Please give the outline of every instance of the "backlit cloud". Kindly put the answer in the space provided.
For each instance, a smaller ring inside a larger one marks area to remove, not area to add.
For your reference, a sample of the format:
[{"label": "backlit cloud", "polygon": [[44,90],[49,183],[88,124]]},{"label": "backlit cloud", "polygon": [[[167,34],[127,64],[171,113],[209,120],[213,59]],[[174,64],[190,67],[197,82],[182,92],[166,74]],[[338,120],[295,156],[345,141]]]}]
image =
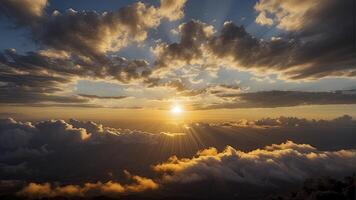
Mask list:
[{"label": "backlit cloud", "polygon": [[[263,25],[271,25],[276,22],[279,28],[286,29],[286,32],[270,39],[259,39],[247,32],[243,26],[236,25],[232,22],[225,22],[221,30],[211,35],[213,28],[206,24],[195,20],[182,24],[178,30],[181,37],[180,42],[171,44],[158,44],[154,51],[157,57],[158,68],[164,66],[175,68],[185,65],[193,65],[214,66],[225,65],[234,67],[238,69],[258,74],[265,73],[279,74],[280,78],[293,80],[308,79],[319,79],[325,77],[355,77],[355,63],[353,43],[355,34],[352,22],[352,1],[339,2],[335,0],[327,2],[315,1],[274,1],[264,0],[256,4],[255,8],[259,13],[256,21]],[[275,16],[272,20],[266,16],[271,13]]]},{"label": "backlit cloud", "polygon": [[99,196],[103,195],[108,196],[117,197],[121,194],[125,193],[129,193],[142,192],[146,190],[154,190],[159,188],[159,185],[151,179],[135,175],[131,175],[129,172],[125,171],[126,176],[134,183],[128,184],[122,184],[117,182],[109,181],[104,183],[100,182],[92,183],[86,183],[82,186],[78,185],[55,186],[49,183],[37,184],[39,183],[30,183],[26,186],[20,191],[18,193],[19,196],[23,196],[33,198],[56,197],[58,196],[63,197],[79,197],[86,196],[84,197],[93,196]]},{"label": "backlit cloud", "polygon": [[[21,197],[39,198],[44,197],[84,197],[105,196],[114,197],[151,191],[153,196],[163,194],[167,191],[177,191],[193,188],[195,183],[211,183],[218,182],[241,187],[246,184],[253,188],[263,187],[268,190],[281,189],[288,185],[299,184],[307,178],[325,176],[338,177],[353,174],[356,158],[355,145],[352,140],[356,123],[349,115],[332,120],[311,120],[289,117],[269,118],[252,121],[241,121],[210,124],[187,124],[184,132],[175,133],[165,132],[156,133],[108,127],[91,121],[67,120],[49,120],[37,122],[22,122],[11,119],[0,120],[0,173],[4,180],[19,180],[9,188],[17,187]],[[191,193],[192,196],[200,196],[205,190],[198,189]],[[124,170],[132,172],[140,175],[133,175]],[[206,148],[212,145],[216,148]],[[168,196],[176,194],[167,193]]]},{"label": "backlit cloud", "polygon": [[320,151],[310,145],[304,144],[297,144],[290,141],[277,145],[267,146],[263,149],[259,149],[248,152],[243,152],[231,147],[227,147],[224,151],[219,152],[214,148],[205,149],[197,153],[196,157],[179,159],[176,157],[172,157],[166,162],[153,166],[156,171],[164,173],[164,180],[167,182],[173,182],[186,183],[211,179],[221,179],[235,182],[269,186],[282,184],[288,182],[302,181],[306,178],[328,174],[350,174],[354,172],[353,166],[356,164],[356,152],[353,150],[327,151]]}]

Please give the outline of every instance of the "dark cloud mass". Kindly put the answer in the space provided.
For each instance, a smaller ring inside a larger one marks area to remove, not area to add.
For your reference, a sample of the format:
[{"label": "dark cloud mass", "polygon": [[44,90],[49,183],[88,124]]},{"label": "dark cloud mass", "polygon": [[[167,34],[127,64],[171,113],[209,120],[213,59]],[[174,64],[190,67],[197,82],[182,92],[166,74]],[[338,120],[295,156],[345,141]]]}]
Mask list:
[{"label": "dark cloud mass", "polygon": [[15,50],[6,50],[0,54],[0,80],[2,84],[0,86],[1,92],[1,103],[42,103],[47,101],[61,103],[84,103],[88,102],[88,98],[83,98],[73,95],[64,95],[65,89],[64,85],[72,85],[76,78],[89,79],[113,79],[122,82],[128,82],[133,79],[141,79],[147,77],[151,72],[147,62],[143,60],[128,60],[124,58],[115,56],[109,57],[105,63],[93,61],[88,61],[79,57],[74,56],[70,56],[64,52],[51,50],[50,51],[30,52],[25,55],[17,54]]},{"label": "dark cloud mass", "polygon": [[323,92],[315,92],[293,91],[269,91],[238,93],[218,93],[215,95],[227,101],[210,105],[203,107],[201,106],[197,106],[196,109],[208,109],[231,108],[265,108],[288,107],[294,106],[313,105],[327,105],[350,104],[356,104],[356,90],[343,90],[345,91]]},{"label": "dark cloud mass", "polygon": [[0,56],[0,75],[2,96],[1,103],[42,103],[46,102],[65,103],[87,103],[88,98],[66,95],[69,91],[65,91],[63,85],[73,84],[76,78],[91,79],[112,79],[127,83],[133,79],[147,78],[151,73],[150,65],[144,60],[130,60],[117,56],[107,56],[107,52],[115,52],[133,42],[141,42],[145,40],[149,30],[158,26],[163,18],[170,20],[176,20],[183,17],[183,8],[185,0],[176,1],[162,0],[161,7],[153,7],[140,2],[122,8],[112,12],[98,13],[94,11],[77,11],[70,9],[63,13],[55,11],[51,14],[44,13],[48,1],[37,0],[33,1],[1,1],[0,8],[4,15],[15,20],[20,26],[27,26],[31,28],[34,41],[47,49],[36,52],[29,52],[24,55],[18,55],[14,49],[3,51]]},{"label": "dark cloud mass", "polygon": [[[220,195],[229,200],[238,194],[247,199],[260,199],[251,197],[250,190],[255,190],[254,194],[260,197],[263,193],[256,192],[262,187],[267,192],[289,190],[301,184],[305,179],[323,176],[341,177],[355,173],[354,167],[356,160],[355,145],[352,141],[356,123],[349,115],[332,120],[311,120],[283,117],[275,119],[264,119],[253,121],[243,121],[215,124],[191,124],[185,133],[155,133],[107,127],[91,121],[65,120],[51,120],[36,122],[22,122],[11,119],[0,120],[0,173],[2,181],[19,181],[13,182],[22,197],[47,197],[66,196],[91,197],[100,195],[118,197],[138,192],[145,196],[147,191],[155,199],[159,199],[163,196],[172,197],[180,193],[187,198],[197,197],[208,199],[206,195]],[[208,186],[216,185],[216,190],[206,193],[201,184]],[[220,183],[224,183],[225,191],[221,190]],[[217,148],[208,148],[210,145]],[[245,191],[245,187],[251,188]],[[166,191],[177,191],[172,193]],[[200,185],[197,189],[196,184]]]},{"label": "dark cloud mass", "polygon": [[290,141],[277,145],[267,146],[263,149],[259,149],[248,152],[242,152],[231,147],[227,147],[223,152],[219,152],[214,148],[206,149],[201,151],[194,157],[190,159],[179,159],[175,157],[170,158],[167,162],[155,166],[155,171],[166,173],[164,176],[164,181],[185,183],[217,178],[231,181],[261,185],[278,185],[278,182],[289,182],[301,181],[308,177],[317,176],[321,176],[325,174],[330,174],[330,172],[352,174],[354,171],[353,167],[356,163],[356,152],[352,150],[348,151],[343,150],[334,152],[320,151],[309,145],[305,144],[296,144]]},{"label": "dark cloud mass", "polygon": [[0,4],[0,16],[2,15],[15,20],[16,23],[23,25],[30,24],[30,25],[34,25],[34,23],[42,18],[44,14],[44,10],[47,5],[48,5],[48,1],[46,0],[3,0]]},{"label": "dark cloud mass", "polygon": [[329,177],[324,178],[312,179],[307,179],[304,183],[302,188],[296,192],[286,195],[272,195],[266,199],[273,200],[296,200],[309,199],[313,200],[322,199],[340,199],[349,200],[354,199],[355,195],[355,176],[344,177],[344,180],[336,180]]},{"label": "dark cloud mass", "polygon": [[80,96],[88,98],[97,99],[123,99],[128,97],[126,96],[100,96],[96,95],[84,94],[77,94]]},{"label": "dark cloud mass", "polygon": [[[290,29],[286,28],[288,31],[275,38],[267,39],[258,39],[246,32],[245,27],[236,25],[232,22],[226,22],[221,30],[218,34],[208,36],[204,30],[210,30],[208,25],[198,21],[192,21],[182,24],[178,31],[182,37],[180,43],[166,44],[161,44],[156,48],[157,62],[158,66],[163,67],[174,67],[178,64],[184,65],[189,64],[221,65],[223,63],[227,65],[231,65],[243,70],[248,70],[254,72],[269,72],[281,74],[285,78],[297,80],[300,79],[317,79],[330,76],[338,76],[355,77],[355,30],[353,22],[354,8],[352,0],[341,1],[333,0],[328,2],[320,1],[303,1],[296,10],[292,7],[300,3],[293,1],[289,1],[281,6],[275,1],[262,1],[256,5],[256,9],[276,13],[277,17],[286,15],[290,12],[294,12],[299,17],[297,19],[293,18],[289,21],[285,19],[281,23],[279,27],[282,28],[293,26],[285,23],[292,23],[299,21],[298,26]],[[307,12],[303,11],[304,6],[308,8]]]},{"label": "dark cloud mass", "polygon": [[161,6],[157,8],[140,2],[124,7],[112,12],[98,13],[94,11],[76,11],[73,9],[69,9],[62,13],[55,11],[51,14],[45,15],[44,10],[47,5],[47,0],[37,0],[32,3],[29,1],[6,1],[0,2],[0,8],[6,16],[13,17],[24,25],[29,25],[32,30],[34,40],[43,46],[59,50],[63,50],[91,58],[100,59],[106,52],[119,50],[131,42],[141,42],[146,39],[149,29],[156,28],[160,23],[161,19],[166,18],[173,21],[183,17],[182,10],[186,0],[173,1],[169,0],[161,0]]}]

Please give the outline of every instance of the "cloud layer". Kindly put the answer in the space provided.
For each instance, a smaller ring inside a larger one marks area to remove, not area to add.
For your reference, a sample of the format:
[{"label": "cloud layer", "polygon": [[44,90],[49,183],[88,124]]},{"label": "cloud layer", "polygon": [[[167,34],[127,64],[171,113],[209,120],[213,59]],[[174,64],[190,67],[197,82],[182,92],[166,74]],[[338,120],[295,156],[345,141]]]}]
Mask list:
[{"label": "cloud layer", "polygon": [[[255,73],[269,72],[279,74],[282,78],[295,80],[306,79],[319,79],[325,77],[336,76],[355,77],[354,43],[355,35],[352,20],[352,0],[342,2],[335,0],[326,2],[320,1],[286,1],[262,0],[256,4],[255,9],[259,14],[255,22],[264,25],[270,25],[277,24],[277,27],[288,31],[269,39],[259,39],[249,34],[243,26],[236,25],[232,22],[226,22],[220,31],[216,34],[211,34],[213,29],[207,24],[195,20],[181,24],[178,32],[181,37],[180,42],[171,44],[159,44],[155,49],[158,67],[173,67],[192,64],[209,66],[220,65],[233,66],[241,70],[245,70]],[[266,17],[271,14],[273,18]]]},{"label": "cloud layer", "polygon": [[[169,90],[175,89],[179,97],[195,96],[196,102],[201,103],[203,98],[208,98],[209,105],[198,109],[229,108],[274,107],[305,105],[346,104],[354,104],[354,95],[329,92],[270,91],[238,94],[238,89],[232,93],[216,91],[223,90],[220,86],[235,87],[234,83],[223,84],[224,77],[218,77],[217,71],[223,66],[249,72],[253,75],[276,74],[277,78],[292,81],[317,80],[328,77],[342,77],[351,78],[355,77],[354,32],[352,21],[352,0],[342,2],[335,0],[324,2],[319,0],[305,1],[293,1],[259,0],[254,7],[257,14],[255,22],[262,26],[275,27],[276,33],[272,38],[258,38],[236,22],[226,21],[219,31],[207,22],[192,19],[182,23],[170,32],[180,37],[178,42],[173,43],[150,37],[155,30],[165,21],[170,22],[183,19],[186,0],[173,1],[169,0],[161,0],[158,6],[137,2],[115,10],[101,13],[94,11],[70,9],[48,13],[48,0],[26,1],[13,1],[5,0],[0,3],[1,16],[8,18],[17,26],[29,28],[31,34],[30,38],[41,50],[19,54],[13,48],[0,52],[0,87],[2,104],[52,105],[93,107],[98,106],[97,100],[120,100],[116,98],[100,98],[97,93],[98,98],[74,94],[73,87],[79,79],[91,80],[112,81],[127,84],[131,87],[139,86],[147,90],[153,90],[159,87]],[[151,49],[151,62],[143,59],[130,59],[120,56],[120,51],[131,45],[136,45],[140,48]],[[219,83],[209,83],[213,75]]]},{"label": "cloud layer", "polygon": [[343,150],[331,152],[325,151],[320,151],[310,145],[304,144],[296,144],[290,141],[280,144],[276,144],[252,151],[248,152],[243,152],[228,146],[224,151],[219,152],[214,148],[206,149],[198,152],[196,156],[190,159],[179,159],[176,157],[171,157],[169,161],[155,166],[156,171],[165,173],[164,180],[168,182],[177,182],[184,183],[198,181],[202,181],[208,179],[221,179],[235,182],[269,186],[274,185],[278,185],[284,182],[291,182],[302,181],[307,178],[321,176],[327,174],[350,174],[354,172],[353,166],[356,164],[356,151],[352,150]]},{"label": "cloud layer", "polygon": [[270,91],[229,93],[230,92],[221,92],[214,94],[222,100],[222,101],[218,103],[214,103],[210,105],[202,106],[197,106],[196,109],[208,109],[231,108],[266,108],[287,107],[309,105],[321,105],[356,104],[356,95],[355,90],[344,90],[346,91],[323,92],[315,92],[293,91]]},{"label": "cloud layer", "polygon": [[122,194],[129,193],[142,192],[146,190],[154,190],[159,188],[159,185],[153,181],[153,180],[135,175],[131,175],[129,172],[125,171],[125,173],[128,178],[133,180],[133,183],[129,184],[122,184],[115,182],[109,181],[105,183],[100,182],[92,183],[85,183],[83,186],[77,185],[53,186],[49,183],[37,184],[39,183],[30,183],[26,186],[20,191],[18,193],[19,196],[34,198],[57,197],[57,196],[64,197],[79,197],[102,196],[102,195],[107,196],[117,197]]},{"label": "cloud layer", "polygon": [[[205,192],[199,189],[194,189],[196,184],[211,184],[222,183],[232,187],[243,188],[247,185],[257,190],[260,186],[270,191],[276,189],[285,189],[300,184],[304,179],[328,175],[334,177],[339,177],[352,174],[356,160],[355,144],[353,140],[356,123],[349,115],[332,120],[309,120],[290,117],[269,118],[252,121],[241,121],[210,124],[201,123],[184,125],[186,131],[182,133],[152,133],[141,131],[107,127],[91,121],[65,120],[51,120],[36,122],[22,122],[11,119],[0,120],[0,173],[3,181],[18,180],[21,184],[13,182],[17,187],[24,186],[19,194],[29,197],[45,197],[68,196],[91,197],[100,195],[109,196],[118,196],[139,192],[143,194],[151,190],[153,196],[159,196],[166,191],[177,191],[173,194],[183,194],[193,188],[189,194],[198,196]],[[231,195],[227,190],[222,194]],[[138,175],[131,175],[127,170]],[[217,189],[217,193],[223,192]]]},{"label": "cloud layer", "polygon": [[49,47],[82,55],[92,58],[97,58],[109,51],[117,51],[131,42],[142,42],[147,38],[148,30],[158,26],[162,18],[167,18],[170,20],[177,20],[183,16],[181,9],[183,8],[185,1],[173,1],[161,0],[162,6],[158,8],[147,6],[143,3],[139,2],[129,6],[125,7],[113,12],[107,12],[100,14],[94,11],[83,11],[79,12],[72,9],[68,10],[63,14],[56,11],[37,29],[34,30],[35,38],[42,44]]}]

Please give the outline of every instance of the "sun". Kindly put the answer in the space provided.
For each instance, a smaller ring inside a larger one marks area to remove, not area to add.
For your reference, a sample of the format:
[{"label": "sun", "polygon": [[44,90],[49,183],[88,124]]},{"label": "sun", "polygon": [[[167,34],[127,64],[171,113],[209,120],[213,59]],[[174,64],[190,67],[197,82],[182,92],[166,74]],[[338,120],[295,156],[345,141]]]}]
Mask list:
[{"label": "sun", "polygon": [[176,104],[177,105],[173,105],[171,109],[171,112],[174,114],[180,114],[184,111],[181,106]]}]

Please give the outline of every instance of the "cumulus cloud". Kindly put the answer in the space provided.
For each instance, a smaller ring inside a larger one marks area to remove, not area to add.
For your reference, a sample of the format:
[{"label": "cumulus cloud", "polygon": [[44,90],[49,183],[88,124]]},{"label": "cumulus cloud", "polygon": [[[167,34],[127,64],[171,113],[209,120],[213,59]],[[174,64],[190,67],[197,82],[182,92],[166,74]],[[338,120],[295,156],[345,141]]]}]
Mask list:
[{"label": "cumulus cloud", "polygon": [[179,26],[177,31],[181,34],[181,39],[179,43],[174,43],[169,45],[164,43],[158,44],[153,50],[157,58],[156,65],[160,68],[168,66],[172,66],[186,64],[196,64],[201,63],[200,59],[203,55],[201,43],[207,40],[212,35],[214,31],[213,27],[199,21],[194,20],[184,23]]},{"label": "cumulus cloud", "polygon": [[146,190],[154,190],[159,188],[159,185],[151,179],[135,175],[131,175],[129,172],[125,171],[126,176],[134,182],[130,184],[122,184],[117,182],[109,181],[104,183],[100,182],[92,183],[86,183],[82,186],[78,185],[72,185],[56,186],[49,183],[37,184],[39,183],[30,183],[21,190],[17,195],[33,198],[55,197],[58,196],[65,197],[98,196],[102,195],[109,196],[117,196],[124,193],[142,192]]},{"label": "cumulus cloud", "polygon": [[[198,183],[207,184],[217,182],[226,182],[227,186],[239,188],[246,185],[274,189],[301,183],[304,179],[326,175],[336,177],[353,174],[356,158],[355,145],[353,141],[356,122],[346,115],[332,120],[311,120],[289,117],[269,118],[252,121],[241,121],[211,124],[202,123],[186,125],[183,132],[164,132],[156,133],[108,127],[91,121],[67,120],[50,120],[35,122],[22,122],[11,119],[0,120],[0,173],[3,180],[18,180],[26,183],[20,194],[26,197],[38,198],[63,196],[68,197],[91,197],[100,195],[109,196],[128,195],[132,193],[155,190],[158,197],[167,191],[176,191],[180,194],[180,188],[192,188],[195,192],[190,195],[199,195],[207,191],[194,190],[194,184]],[[140,176],[123,173],[126,169]],[[206,148],[208,145],[215,148]]]},{"label": "cumulus cloud", "polygon": [[215,179],[220,179],[235,182],[269,186],[278,185],[291,182],[300,182],[307,178],[329,174],[340,175],[351,174],[355,172],[353,167],[356,163],[356,154],[355,150],[326,151],[320,151],[313,147],[307,144],[297,144],[291,141],[286,142],[278,145],[267,146],[262,149],[258,149],[248,152],[243,152],[231,147],[226,147],[225,151],[219,152],[214,148],[205,149],[197,153],[195,157],[191,158],[182,158],[172,157],[166,162],[154,166],[155,170],[164,174],[164,181],[171,182],[185,183]]},{"label": "cumulus cloud", "polygon": [[[225,22],[221,30],[217,33],[211,35],[213,28],[206,24],[198,21],[192,21],[182,24],[178,31],[181,36],[181,42],[170,44],[160,43],[153,51],[157,57],[156,63],[158,67],[168,67],[175,68],[185,65],[194,65],[213,66],[226,65],[257,74],[266,73],[278,74],[280,78],[292,80],[311,79],[319,79],[325,77],[355,77],[354,41],[355,34],[352,22],[353,13],[352,9],[353,5],[351,0],[343,2],[335,0],[326,2],[316,1],[273,1],[265,0],[257,3],[255,9],[260,13],[256,19],[258,23],[270,25],[277,22],[277,26],[287,31],[269,39],[259,39],[248,33],[243,26],[238,26],[231,22]],[[273,20],[267,16],[271,13],[274,15]]]},{"label": "cumulus cloud", "polygon": [[[272,25],[273,23],[277,24],[277,27],[288,30],[297,30],[301,28],[306,24],[308,20],[314,20],[309,18],[307,12],[313,12],[313,7],[321,6],[323,2],[318,0],[304,1],[284,1],[276,0],[278,1],[272,0],[261,0],[255,4],[255,10],[259,12],[259,14],[256,19],[256,23],[263,25]],[[267,17],[267,15],[272,15],[271,17]]]},{"label": "cumulus cloud", "polygon": [[175,20],[177,20],[183,17],[184,15],[183,8],[187,0],[160,0],[161,5],[159,9],[160,14],[165,17],[172,21]]},{"label": "cumulus cloud", "polygon": [[[88,151],[92,151],[94,146],[102,146],[105,153],[105,148],[111,148],[113,144],[119,147],[134,144],[145,146],[149,146],[154,144],[158,144],[160,140],[168,137],[171,138],[182,134],[165,132],[155,134],[142,131],[107,127],[90,121],[80,121],[73,119],[68,121],[60,120],[52,120],[42,121],[34,123],[17,121],[11,118],[0,120],[0,164],[4,164],[0,171],[6,171],[10,166],[14,167],[18,165],[28,165],[25,163],[29,162],[35,165],[32,161],[37,162],[34,158],[44,156],[59,155],[66,154],[66,148],[70,151],[77,151],[79,157],[83,156],[83,150],[89,147]],[[25,166],[23,170],[28,170]]]},{"label": "cumulus cloud", "polygon": [[[3,119],[0,122],[1,137],[4,137],[1,148],[16,148],[20,147],[19,144],[24,147],[29,146],[33,143],[35,143],[37,147],[47,144],[54,147],[64,145],[78,145],[85,142],[92,143],[104,143],[108,141],[118,141],[126,143],[155,143],[158,136],[152,133],[145,132],[126,129],[117,129],[108,127],[89,121],[80,121],[72,119],[67,122],[63,120],[49,120],[36,123],[27,122],[25,123],[19,122],[11,118]],[[10,139],[4,139],[8,137]]]},{"label": "cumulus cloud", "polygon": [[5,14],[19,19],[23,21],[27,18],[40,18],[40,22],[35,25],[28,23],[32,30],[34,40],[45,47],[61,50],[77,54],[96,59],[102,59],[102,56],[109,51],[117,51],[124,47],[129,43],[134,42],[141,42],[145,40],[149,30],[158,26],[163,18],[170,20],[176,20],[184,16],[183,10],[185,0],[176,1],[168,0],[161,0],[161,6],[157,8],[156,7],[147,5],[141,2],[138,2],[111,12],[98,13],[95,11],[77,11],[73,9],[69,9],[62,13],[55,11],[44,18],[44,9],[47,4],[47,0],[36,0],[34,3],[29,1],[15,1],[1,1],[0,8]]},{"label": "cumulus cloud", "polygon": [[62,13],[55,11],[47,16],[44,10],[48,1],[19,1],[1,1],[0,10],[5,15],[16,20],[19,25],[26,25],[31,28],[34,41],[40,44],[43,49],[37,52],[29,52],[24,55],[17,54],[13,48],[0,53],[1,103],[14,104],[54,105],[54,103],[65,106],[70,105],[93,106],[90,102],[94,97],[71,95],[65,90],[79,78],[86,79],[112,79],[127,83],[133,80],[146,78],[152,73],[148,62],[140,59],[132,60],[117,56],[108,56],[108,52],[117,51],[133,42],[141,42],[145,40],[149,30],[158,27],[162,19],[175,20],[183,17],[184,0],[178,1],[162,0],[160,7],[151,6],[138,2],[115,11],[102,13],[98,13],[94,11],[77,11],[70,9]]}]

